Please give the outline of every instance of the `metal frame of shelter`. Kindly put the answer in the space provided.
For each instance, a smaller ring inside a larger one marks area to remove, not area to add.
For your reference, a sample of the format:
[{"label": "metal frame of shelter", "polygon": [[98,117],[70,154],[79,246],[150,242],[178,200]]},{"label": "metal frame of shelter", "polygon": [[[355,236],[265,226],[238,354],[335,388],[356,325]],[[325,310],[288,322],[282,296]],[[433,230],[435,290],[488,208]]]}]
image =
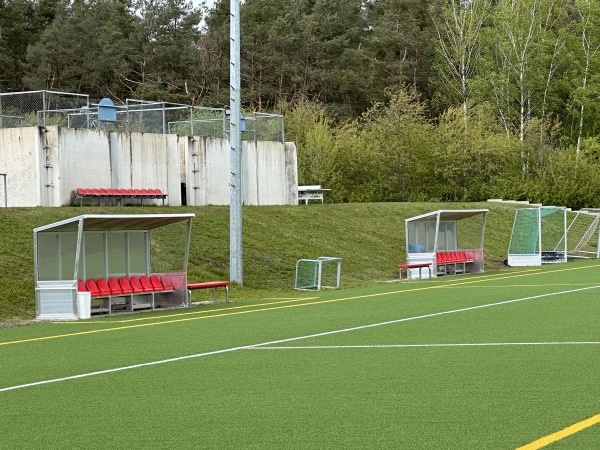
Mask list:
[{"label": "metal frame of shelter", "polygon": [[[437,252],[447,252],[458,251],[462,252],[467,256],[469,261],[465,263],[464,273],[475,273],[484,271],[484,260],[483,249],[485,233],[486,216],[489,211],[487,208],[477,210],[440,210],[405,219],[406,247],[406,258],[407,264],[415,264],[430,263],[432,268],[431,275],[436,278],[438,271]],[[469,227],[459,227],[460,221],[474,217],[475,216],[482,216],[480,225],[470,220]],[[413,268],[411,275],[417,277],[419,269]],[[474,235],[478,228],[480,234]]]},{"label": "metal frame of shelter", "polygon": [[[187,270],[193,213],[183,214],[108,215],[82,215],[33,229],[36,308],[36,318],[40,320],[71,320],[79,318],[78,291],[78,280],[84,281],[88,279],[150,275],[167,276],[173,287],[172,292],[156,294],[158,300],[156,304],[161,307],[187,306]],[[182,250],[182,263],[181,270],[160,273],[152,272],[151,244],[152,240],[151,231],[157,228],[187,221],[187,234],[185,238],[185,246]],[[140,293],[132,295],[130,311],[134,309],[134,300],[149,295]],[[152,307],[156,306],[153,298]]]}]

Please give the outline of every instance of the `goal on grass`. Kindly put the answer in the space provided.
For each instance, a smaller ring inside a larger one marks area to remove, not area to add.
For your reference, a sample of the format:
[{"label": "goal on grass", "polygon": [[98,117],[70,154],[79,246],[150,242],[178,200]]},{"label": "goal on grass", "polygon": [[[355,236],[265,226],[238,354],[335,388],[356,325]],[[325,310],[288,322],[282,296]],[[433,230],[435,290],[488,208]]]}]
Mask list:
[{"label": "goal on grass", "polygon": [[302,259],[297,261],[296,268],[295,289],[300,290],[319,290],[322,288],[339,288],[341,279],[341,258],[329,257],[320,257],[316,259]]},{"label": "goal on grass", "polygon": [[508,266],[536,266],[545,263],[560,263],[567,262],[566,207],[549,207],[541,206],[536,208],[521,208],[516,211],[508,252]]},{"label": "goal on grass", "polygon": [[584,209],[568,215],[570,220],[567,231],[568,256],[574,258],[600,258],[599,247],[599,234],[600,210],[594,209]]}]

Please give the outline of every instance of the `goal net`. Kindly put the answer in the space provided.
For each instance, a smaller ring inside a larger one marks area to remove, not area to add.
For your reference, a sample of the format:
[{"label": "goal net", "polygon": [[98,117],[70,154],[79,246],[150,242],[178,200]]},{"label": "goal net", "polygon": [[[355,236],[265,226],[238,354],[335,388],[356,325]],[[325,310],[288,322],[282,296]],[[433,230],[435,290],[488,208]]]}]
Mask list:
[{"label": "goal net", "polygon": [[566,262],[567,256],[566,213],[566,209],[561,207],[542,207],[536,208],[523,208],[516,211],[508,252],[508,266],[533,266],[545,263],[557,263]]},{"label": "goal net", "polygon": [[341,279],[341,258],[324,257],[320,257],[316,259],[302,259],[297,262],[296,267],[295,289],[300,290],[319,290],[322,288],[339,288]]},{"label": "goal net", "polygon": [[600,257],[599,252],[599,229],[598,225],[600,221],[600,210],[595,210],[585,209],[569,214],[569,223],[567,231],[568,256],[575,258],[596,258]]}]

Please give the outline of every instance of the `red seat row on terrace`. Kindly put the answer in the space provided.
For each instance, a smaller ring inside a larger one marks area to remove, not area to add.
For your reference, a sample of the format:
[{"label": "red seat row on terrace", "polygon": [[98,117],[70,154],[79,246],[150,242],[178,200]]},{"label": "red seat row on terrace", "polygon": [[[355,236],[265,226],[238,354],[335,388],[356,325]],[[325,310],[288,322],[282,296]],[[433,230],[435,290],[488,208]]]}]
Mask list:
[{"label": "red seat row on terrace", "polygon": [[123,188],[77,188],[76,193],[76,197],[80,200],[80,204],[82,204],[84,198],[94,198],[100,201],[103,197],[111,200],[116,199],[120,202],[123,199],[127,198],[134,199],[132,198],[140,199],[143,204],[143,199],[162,199],[163,203],[167,196],[162,190],[150,188],[151,189]]}]

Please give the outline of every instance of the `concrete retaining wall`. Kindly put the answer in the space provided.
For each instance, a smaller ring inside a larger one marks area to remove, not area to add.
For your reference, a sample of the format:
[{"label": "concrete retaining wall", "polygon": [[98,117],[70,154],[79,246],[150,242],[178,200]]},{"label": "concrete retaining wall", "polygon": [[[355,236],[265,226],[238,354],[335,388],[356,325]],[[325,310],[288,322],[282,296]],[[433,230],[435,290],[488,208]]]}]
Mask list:
[{"label": "concrete retaining wall", "polygon": [[[39,127],[0,129],[0,173],[7,173],[7,192],[8,206],[61,206],[69,203],[73,192],[79,187],[96,188],[159,188],[168,194],[167,203],[174,206],[185,204],[197,206],[208,205],[228,205],[230,197],[229,143],[226,139],[142,133],[111,132],[99,130],[82,130],[51,126]],[[242,142],[242,183],[244,203],[248,205],[297,205],[297,171],[296,148],[294,143],[258,142]]]}]

